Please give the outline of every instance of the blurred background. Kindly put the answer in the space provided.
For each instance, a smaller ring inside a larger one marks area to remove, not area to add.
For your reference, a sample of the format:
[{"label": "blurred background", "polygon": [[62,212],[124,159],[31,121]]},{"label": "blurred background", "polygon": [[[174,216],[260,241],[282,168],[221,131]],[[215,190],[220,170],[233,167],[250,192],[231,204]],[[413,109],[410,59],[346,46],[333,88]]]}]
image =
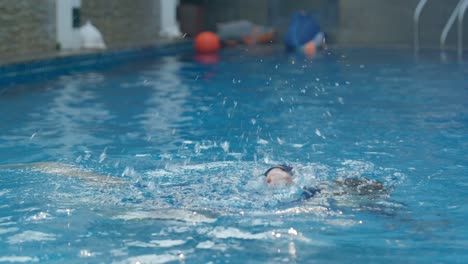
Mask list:
[{"label": "blurred background", "polygon": [[[361,0],[357,1],[343,0],[305,0],[299,1],[277,0],[179,0],[34,0],[1,0],[0,5],[0,59],[13,58],[20,56],[32,56],[60,50],[71,50],[76,48],[77,41],[73,41],[73,31],[81,26],[87,21],[91,21],[101,32],[108,48],[135,47],[149,45],[168,38],[162,32],[164,25],[164,20],[169,21],[176,19],[178,27],[184,38],[189,38],[204,30],[216,30],[216,23],[244,19],[263,25],[273,26],[278,30],[280,39],[288,23],[291,13],[295,10],[308,10],[316,17],[327,36],[328,43],[332,45],[355,47],[391,47],[412,48],[414,39],[413,15],[420,0]],[[429,0],[420,17],[420,44],[422,48],[438,48],[440,36],[443,28],[459,0]],[[455,48],[457,35],[456,22],[447,39],[447,48]],[[464,36],[468,35],[468,27],[464,26]],[[465,40],[464,47],[468,45]]]}]

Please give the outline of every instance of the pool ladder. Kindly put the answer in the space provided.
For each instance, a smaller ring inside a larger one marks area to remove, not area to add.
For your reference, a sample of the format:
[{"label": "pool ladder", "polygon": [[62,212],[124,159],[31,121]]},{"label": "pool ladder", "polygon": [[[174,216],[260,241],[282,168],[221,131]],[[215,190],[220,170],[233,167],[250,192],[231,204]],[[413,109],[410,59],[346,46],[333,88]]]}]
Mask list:
[{"label": "pool ladder", "polygon": [[[440,43],[441,51],[444,52],[445,50],[445,45],[448,34],[458,16],[458,26],[457,49],[457,53],[460,60],[463,58],[463,26],[464,16],[468,7],[468,0],[460,0],[457,4],[448,20],[443,29],[440,39]],[[419,35],[419,21],[421,13],[428,1],[429,0],[420,0],[418,4],[415,9],[413,18],[414,22],[414,48],[416,53],[418,53],[420,48]]]}]

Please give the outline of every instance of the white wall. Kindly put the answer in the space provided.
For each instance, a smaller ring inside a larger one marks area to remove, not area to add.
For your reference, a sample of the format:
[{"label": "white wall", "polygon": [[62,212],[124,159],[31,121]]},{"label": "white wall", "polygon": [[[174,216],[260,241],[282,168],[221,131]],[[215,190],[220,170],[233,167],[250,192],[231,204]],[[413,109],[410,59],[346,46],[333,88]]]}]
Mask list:
[{"label": "white wall", "polygon": [[80,37],[79,28],[72,28],[72,7],[81,7],[81,0],[56,0],[56,17],[57,25],[56,23],[57,37],[57,41],[60,45],[61,49],[65,50],[76,49],[80,49]]},{"label": "white wall", "polygon": [[161,25],[160,35],[163,37],[177,37],[181,35],[178,23],[176,17],[177,7],[180,1],[176,0],[160,0],[160,17],[161,21],[160,25]]}]

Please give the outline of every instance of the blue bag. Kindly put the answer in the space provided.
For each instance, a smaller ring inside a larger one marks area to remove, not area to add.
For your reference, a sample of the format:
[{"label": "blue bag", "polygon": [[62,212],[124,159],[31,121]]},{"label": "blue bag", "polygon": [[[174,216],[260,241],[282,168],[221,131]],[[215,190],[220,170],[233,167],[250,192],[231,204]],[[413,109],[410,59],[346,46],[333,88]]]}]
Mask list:
[{"label": "blue bag", "polygon": [[295,51],[301,47],[306,43],[314,39],[314,38],[320,31],[320,26],[316,21],[311,15],[304,11],[296,11],[292,16],[291,22],[285,35],[284,42],[287,50],[291,51]]}]

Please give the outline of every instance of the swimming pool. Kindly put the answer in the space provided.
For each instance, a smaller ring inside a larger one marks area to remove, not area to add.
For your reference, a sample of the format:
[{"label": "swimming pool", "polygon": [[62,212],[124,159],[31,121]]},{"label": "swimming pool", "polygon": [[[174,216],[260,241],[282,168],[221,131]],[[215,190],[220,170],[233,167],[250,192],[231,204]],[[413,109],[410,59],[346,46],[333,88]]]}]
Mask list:
[{"label": "swimming pool", "polygon": [[[268,262],[329,263],[357,262],[370,263],[463,263],[468,256],[467,200],[468,158],[468,69],[467,64],[443,63],[430,54],[415,60],[408,51],[341,49],[322,54],[313,60],[283,54],[274,49],[224,51],[215,64],[198,63],[190,53],[170,54],[129,62],[109,63],[105,68],[63,72],[33,81],[2,85],[0,100],[0,156],[3,164],[30,164],[18,166],[7,165],[0,168],[0,262],[95,263],[264,263]],[[388,194],[377,196],[343,195],[318,195],[307,201],[296,201],[300,185],[313,185],[349,176],[364,177],[382,181],[389,190]],[[285,190],[269,190],[263,186],[263,173],[269,166],[283,163],[294,166],[298,184]]]}]

